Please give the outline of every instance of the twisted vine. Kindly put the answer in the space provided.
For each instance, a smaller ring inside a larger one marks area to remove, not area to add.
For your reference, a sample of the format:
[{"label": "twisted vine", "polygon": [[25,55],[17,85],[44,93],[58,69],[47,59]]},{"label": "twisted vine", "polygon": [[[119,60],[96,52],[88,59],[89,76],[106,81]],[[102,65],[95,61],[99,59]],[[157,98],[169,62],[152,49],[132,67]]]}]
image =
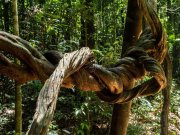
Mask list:
[{"label": "twisted vine", "polygon": [[[166,38],[157,15],[147,0],[139,0],[139,6],[143,11],[143,15],[149,25],[142,33],[135,46],[128,49],[122,59],[112,68],[106,68],[96,64],[94,58],[93,60],[91,50],[84,48],[74,52],[64,55],[57,67],[49,62],[44,56],[35,49],[26,41],[16,36],[1,31],[0,34],[0,73],[8,76],[14,79],[20,83],[24,83],[33,80],[38,79],[44,81],[46,81],[39,95],[36,110],[31,127],[27,133],[29,135],[39,135],[37,134],[45,135],[54,113],[58,94],[60,86],[69,88],[75,86],[85,91],[96,91],[97,95],[104,101],[112,103],[125,103],[136,97],[154,94],[166,86],[166,79],[161,64],[167,53]],[[1,52],[6,52],[11,54],[22,62],[22,65],[17,65]],[[129,88],[142,78],[147,75],[152,77],[151,79],[139,85],[132,89]]]}]

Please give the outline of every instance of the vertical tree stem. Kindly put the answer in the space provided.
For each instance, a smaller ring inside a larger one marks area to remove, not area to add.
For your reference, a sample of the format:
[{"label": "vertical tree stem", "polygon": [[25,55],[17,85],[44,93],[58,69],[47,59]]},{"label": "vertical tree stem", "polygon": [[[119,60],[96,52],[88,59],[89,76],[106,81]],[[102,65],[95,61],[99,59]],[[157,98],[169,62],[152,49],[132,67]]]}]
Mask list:
[{"label": "vertical tree stem", "polygon": [[131,106],[131,102],[129,102],[125,104],[115,104],[113,110],[113,114],[112,118],[111,127],[110,135],[126,135],[128,125],[128,121],[130,113]]},{"label": "vertical tree stem", "polygon": [[22,133],[21,134],[22,130],[22,97],[21,86],[19,84],[15,83],[15,130],[16,134],[14,135],[21,135]]},{"label": "vertical tree stem", "polygon": [[164,64],[164,68],[165,74],[167,78],[167,87],[162,90],[162,93],[164,98],[162,110],[161,115],[161,135],[168,135],[168,128],[169,124],[168,119],[169,114],[170,98],[170,91],[172,83],[172,65],[169,54],[168,54],[165,59]]},{"label": "vertical tree stem", "polygon": [[[22,133],[22,97],[21,86],[17,83],[19,82],[15,82],[15,133],[16,131],[15,135],[21,135]],[[14,32],[15,35],[19,36],[19,28],[18,17],[18,13],[17,0],[13,0],[12,3],[13,20],[13,24]],[[21,63],[16,59],[15,58],[15,62],[19,64]]]},{"label": "vertical tree stem", "polygon": [[[141,31],[142,25],[142,12],[139,7],[138,4],[138,0],[129,0],[128,3],[128,7],[127,11],[126,22],[124,31],[123,44],[122,52],[122,56],[129,47],[134,46],[138,38]],[[128,124],[130,112],[131,106],[131,101],[125,104],[115,104],[113,110],[112,120],[111,125],[110,135],[126,135]]]},{"label": "vertical tree stem", "polygon": [[13,21],[14,35],[20,36],[19,35],[19,28],[18,17],[18,13],[17,0],[12,0],[12,7],[13,17]]}]

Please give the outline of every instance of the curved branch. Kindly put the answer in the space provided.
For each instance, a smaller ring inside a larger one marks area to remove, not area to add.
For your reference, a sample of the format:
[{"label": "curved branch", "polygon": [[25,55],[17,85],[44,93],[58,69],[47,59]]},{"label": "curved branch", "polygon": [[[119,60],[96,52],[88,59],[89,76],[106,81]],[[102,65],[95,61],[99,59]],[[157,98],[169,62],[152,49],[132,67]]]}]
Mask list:
[{"label": "curved branch", "polygon": [[26,68],[23,68],[14,64],[11,65],[7,67],[8,66],[2,65],[0,63],[0,67],[1,71],[0,69],[0,74],[3,74],[11,78],[12,79],[16,78],[16,80],[17,82],[22,84],[27,82],[29,81],[36,80],[39,78],[35,75],[37,74],[35,74]]},{"label": "curved branch", "polygon": [[[123,103],[127,102],[131,100],[135,97],[145,94],[151,94],[153,89],[152,88],[151,93],[143,88],[151,88],[155,86],[155,91],[162,89],[165,85],[166,81],[163,70],[156,60],[150,57],[143,51],[138,48],[130,50],[127,54],[129,57],[125,58],[120,62],[118,66],[108,70],[98,65],[92,63],[92,52],[87,48],[82,48],[81,50],[66,54],[64,56],[60,61],[56,69],[51,76],[46,82],[39,95],[37,105],[36,112],[34,116],[32,124],[26,135],[47,135],[48,127],[52,119],[55,109],[57,100],[58,92],[62,84],[64,79],[76,72],[83,74],[79,69],[84,68],[87,72],[80,77],[85,77],[80,80],[80,84],[85,81],[89,82],[88,77],[89,74],[86,74],[88,71],[93,77],[98,78],[96,82],[102,82],[104,85],[104,89],[106,89],[105,93],[102,91],[98,92],[99,96],[106,96],[105,100],[112,103]],[[130,86],[136,79],[144,76],[148,72],[155,76],[150,82],[147,82],[133,90],[124,90],[124,88],[128,87],[128,83]],[[134,72],[137,68],[139,70],[144,69],[144,71],[139,73]],[[136,67],[128,68],[132,62]],[[128,80],[132,78],[132,81]],[[128,58],[131,56],[132,59]]]},{"label": "curved branch", "polygon": [[[152,71],[159,67],[158,63],[156,62],[147,55],[145,51],[144,52],[142,48],[135,47],[137,48],[132,48],[126,52],[126,57],[122,59],[119,63],[117,67],[114,67],[114,72],[111,72],[111,69],[107,69],[96,65],[92,66],[88,66],[94,70],[89,70],[90,75],[83,75],[85,71],[79,69],[79,73],[83,76],[81,80],[79,78],[74,75],[67,81],[65,81],[63,86],[67,86],[66,84],[72,83],[67,87],[71,86],[71,87],[75,85],[79,86],[83,90],[93,90],[89,88],[94,88],[96,92],[97,91],[100,91],[100,88],[107,88],[113,93],[114,93],[118,94],[123,92],[123,89],[128,89],[128,87],[134,84],[136,80],[144,76],[146,72],[150,72],[155,73],[156,79],[157,81],[162,80],[158,78],[165,78],[161,77],[164,75],[159,76],[159,71],[161,75],[162,74],[161,70],[157,69],[156,71]],[[6,51],[13,54],[19,58],[24,62],[24,60],[33,73],[41,80],[46,80],[49,76],[54,70],[55,67],[50,64],[49,63],[49,62],[44,60],[35,58],[27,49],[22,47],[23,46],[16,43],[15,43],[6,38],[2,36],[0,36],[0,45],[1,43],[0,49],[4,51]],[[151,44],[152,40],[148,40],[143,42],[138,42],[139,46],[143,46],[145,44]],[[82,83],[83,85],[86,79],[86,84],[90,84],[88,86],[82,85]],[[89,83],[89,81],[94,82],[93,86],[94,87],[90,86],[93,83]],[[164,86],[165,83],[160,83]],[[70,79],[72,81],[68,82]],[[13,50],[17,50],[16,52]],[[7,75],[7,71],[5,74]],[[21,79],[16,79],[19,80]],[[24,82],[26,81],[21,81]]]},{"label": "curved branch", "polygon": [[[15,36],[4,32],[0,32],[1,36],[0,34],[0,50],[4,51],[13,55],[19,59],[20,59],[22,63],[26,64],[34,73],[35,74],[37,75],[39,79],[44,81],[51,75],[55,68],[55,67],[44,58],[44,56],[39,53],[34,49],[28,45],[28,43],[23,40],[20,39]],[[22,42],[18,42],[18,40],[20,41]],[[23,83],[21,82],[20,82],[18,83]],[[29,49],[31,50],[28,50]],[[38,57],[35,57],[36,56]]]},{"label": "curved branch", "polygon": [[30,128],[28,132],[27,131],[27,135],[46,135],[48,130],[49,125],[51,121],[55,110],[58,94],[60,88],[62,84],[63,80],[78,70],[83,66],[84,66],[88,63],[91,62],[92,54],[92,52],[88,49],[90,48],[82,48],[81,50],[66,54],[64,56],[60,61],[57,68],[56,69],[51,76],[46,82],[39,95],[37,105],[36,111]]},{"label": "curved branch", "polygon": [[1,53],[0,54],[0,74],[3,74],[10,77],[12,79],[16,78],[17,81],[23,83],[33,80],[38,79],[36,75],[29,69],[26,68],[28,67],[24,67],[14,63],[9,59]]},{"label": "curved branch", "polygon": [[156,12],[152,6],[152,0],[140,0],[140,4],[141,8],[143,11],[144,17],[148,23],[150,27],[149,31],[150,30],[152,34],[152,35],[155,40],[154,44],[155,50],[154,48],[153,52],[152,52],[148,54],[157,60],[161,63],[162,63],[167,53],[168,47],[167,49],[166,40],[166,35],[162,27],[162,25],[159,18],[158,17],[157,13]]},{"label": "curved branch", "polygon": [[16,43],[20,45],[21,46],[25,47],[28,51],[30,51],[33,56],[39,59],[45,59],[43,55],[33,47],[30,45],[30,43],[23,39],[15,35],[10,34],[2,31],[0,31],[0,35],[2,35],[2,36],[7,38],[11,40],[11,41]]}]

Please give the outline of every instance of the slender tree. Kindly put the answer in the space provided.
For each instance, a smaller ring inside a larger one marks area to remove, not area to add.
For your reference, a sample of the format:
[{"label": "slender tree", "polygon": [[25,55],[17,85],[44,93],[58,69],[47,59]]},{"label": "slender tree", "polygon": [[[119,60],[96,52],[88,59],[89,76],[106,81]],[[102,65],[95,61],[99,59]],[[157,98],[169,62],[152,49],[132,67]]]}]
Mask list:
[{"label": "slender tree", "polygon": [[0,1],[0,27],[1,31],[3,27],[3,12],[2,5],[2,1]]},{"label": "slender tree", "polygon": [[[81,1],[83,6],[85,10],[81,11],[81,35],[80,46],[83,47],[88,47],[92,49],[94,49],[95,45],[95,41],[93,36],[94,36],[95,31],[94,24],[94,13],[92,3],[93,5],[93,0],[84,0],[86,1]],[[87,120],[89,124],[90,127],[90,121],[89,110],[87,110]],[[84,130],[85,134],[90,134],[90,131],[86,130],[88,131]]]},{"label": "slender tree", "polygon": [[87,0],[83,1],[83,0],[81,2],[83,6],[83,9],[86,9],[81,11],[81,39],[80,43],[81,47],[86,46],[91,47],[89,48],[94,48],[95,43],[94,36],[95,29],[94,26],[94,13],[93,8],[92,4],[93,6],[93,1],[91,0]]},{"label": "slender tree", "polygon": [[[21,30],[24,30],[25,28],[24,22],[25,20],[25,0],[20,0],[20,10],[19,21],[21,28]],[[22,37],[23,37],[23,34],[19,35]],[[21,33],[21,32],[20,31],[20,33]]]},{"label": "slender tree", "polygon": [[[15,129],[16,135],[21,135],[22,133],[22,98],[21,85],[16,82],[15,83]],[[12,3],[13,18],[13,22],[14,34],[18,36],[19,36],[19,28],[18,17],[18,13],[17,0],[13,0]],[[15,60],[17,64],[19,64],[21,63],[16,59]]]},{"label": "slender tree", "polygon": [[[161,135],[168,135],[169,120],[168,116],[169,116],[170,98],[170,93],[172,82],[172,66],[171,59],[169,55],[167,55],[164,61],[164,69],[167,79],[167,87],[163,89],[162,93],[163,97],[163,105],[161,115]],[[172,33],[172,21],[173,23],[172,19],[172,15],[168,10],[171,9],[171,0],[167,0],[167,14],[168,19],[167,26],[167,32],[168,34]]]},{"label": "slender tree", "polygon": [[9,32],[10,21],[9,18],[9,14],[10,2],[5,0],[2,0],[3,6],[3,10],[4,24],[4,30],[8,32]]},{"label": "slender tree", "polygon": [[71,1],[72,0],[68,0],[67,3],[68,5],[66,11],[65,19],[65,23],[67,26],[64,33],[64,40],[71,40],[71,30],[72,16],[70,16],[70,11],[71,13],[70,9],[72,8]]},{"label": "slender tree", "polygon": [[170,100],[170,93],[172,82],[172,65],[171,60],[169,55],[167,55],[164,61],[164,69],[167,79],[167,87],[162,90],[163,98],[164,96],[163,101],[163,105],[161,115],[161,135],[166,135],[170,134],[168,133],[169,121],[169,117],[168,119],[169,114]]}]

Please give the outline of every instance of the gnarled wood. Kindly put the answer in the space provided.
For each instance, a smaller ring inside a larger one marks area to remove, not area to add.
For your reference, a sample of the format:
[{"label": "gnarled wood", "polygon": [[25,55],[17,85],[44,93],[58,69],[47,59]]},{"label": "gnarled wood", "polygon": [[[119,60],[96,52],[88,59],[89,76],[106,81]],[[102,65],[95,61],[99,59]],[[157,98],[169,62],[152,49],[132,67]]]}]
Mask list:
[{"label": "gnarled wood", "polygon": [[[0,74],[4,74],[13,78],[21,83],[36,79],[43,81],[47,80],[43,88],[40,93],[38,100],[36,112],[34,116],[33,122],[27,134],[41,135],[46,134],[55,109],[58,92],[60,87],[72,87],[76,86],[85,91],[91,90],[96,91],[100,98],[111,103],[126,103],[136,97],[154,94],[166,86],[166,78],[163,70],[160,64],[163,60],[166,54],[167,50],[164,33],[160,22],[157,16],[148,3],[147,0],[138,0],[140,6],[144,12],[143,14],[150,26],[150,27],[141,34],[139,39],[134,44],[136,45],[127,49],[122,59],[112,68],[106,68],[99,65],[92,61],[92,54],[89,49],[85,49],[64,55],[57,67],[50,62],[26,41],[16,36],[4,32],[0,32]],[[3,53],[4,52],[10,53],[24,64],[21,66],[17,65],[8,59]],[[137,80],[144,77],[145,75],[149,75],[153,78],[132,89],[131,88]],[[48,77],[52,74],[52,77]]]},{"label": "gnarled wood", "polygon": [[82,48],[81,50],[70,53],[65,55],[60,61],[56,69],[50,77],[45,83],[44,86],[40,92],[38,99],[36,111],[30,128],[28,132],[27,131],[27,135],[46,135],[48,130],[49,125],[53,117],[54,111],[55,111],[58,94],[60,88],[62,84],[63,80],[75,72],[83,66],[89,62],[91,62],[90,60],[92,57],[92,52],[87,48]]}]

